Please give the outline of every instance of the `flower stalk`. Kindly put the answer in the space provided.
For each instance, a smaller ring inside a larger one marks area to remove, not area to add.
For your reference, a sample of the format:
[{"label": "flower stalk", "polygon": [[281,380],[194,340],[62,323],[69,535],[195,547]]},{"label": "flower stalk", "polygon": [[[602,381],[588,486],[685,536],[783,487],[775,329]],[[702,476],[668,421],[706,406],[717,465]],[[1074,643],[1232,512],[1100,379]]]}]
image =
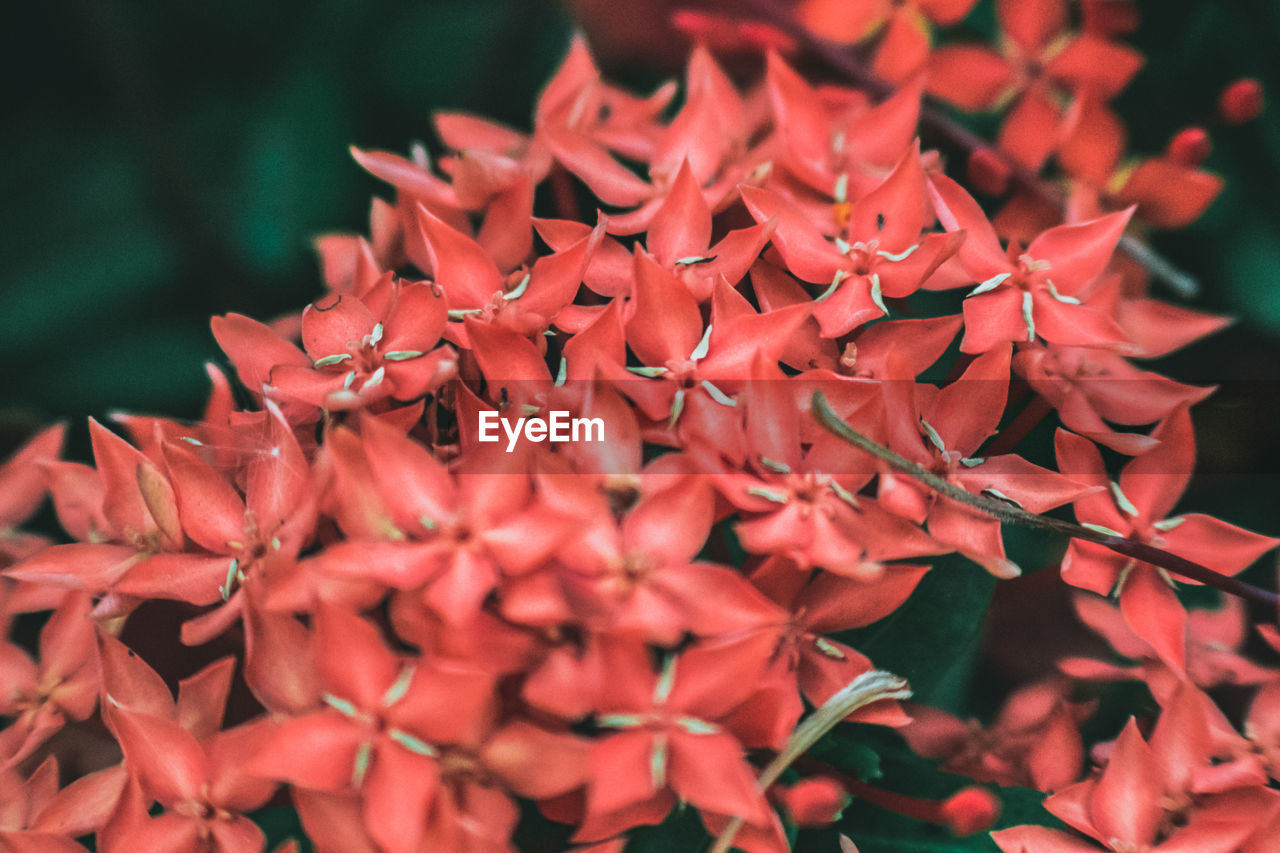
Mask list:
[{"label": "flower stalk", "polygon": [[[760,790],[767,790],[787,768],[804,754],[823,736],[853,712],[874,702],[889,699],[910,699],[911,692],[904,679],[881,670],[873,670],[858,676],[829,699],[811,715],[796,727],[784,748],[765,768],[758,778]],[[727,853],[734,838],[744,822],[741,817],[734,817],[716,839],[709,853]]]},{"label": "flower stalk", "polygon": [[833,411],[822,392],[815,392],[811,400],[811,411],[822,426],[838,437],[881,460],[946,497],[993,516],[1000,520],[1095,543],[1125,556],[1144,562],[1185,578],[1202,583],[1225,593],[1274,608],[1280,603],[1280,596],[1154,546],[1125,537],[1111,534],[1070,521],[1034,514],[1006,501],[970,492],[940,477],[853,429]]}]

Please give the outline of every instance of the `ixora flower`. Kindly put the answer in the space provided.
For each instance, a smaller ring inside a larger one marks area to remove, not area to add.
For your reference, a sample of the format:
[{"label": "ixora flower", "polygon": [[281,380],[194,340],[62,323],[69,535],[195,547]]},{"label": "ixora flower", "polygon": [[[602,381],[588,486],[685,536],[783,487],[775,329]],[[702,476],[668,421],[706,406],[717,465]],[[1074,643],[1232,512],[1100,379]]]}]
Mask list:
[{"label": "ixora flower", "polygon": [[[1195,453],[1190,414],[1184,405],[1175,410],[1154,432],[1161,445],[1127,463],[1117,481],[1108,481],[1098,448],[1081,438],[1061,431],[1058,436],[1059,465],[1082,482],[1106,487],[1076,502],[1076,514],[1083,524],[1122,532],[1127,536],[1203,562],[1226,574],[1236,574],[1277,545],[1280,540],[1251,532],[1206,515],[1193,513],[1169,516],[1189,480]],[[1103,595],[1117,595],[1125,621],[1138,636],[1151,645],[1162,662],[1181,673],[1186,665],[1186,611],[1175,595],[1172,580],[1158,567],[1102,551],[1090,543],[1072,542],[1062,565],[1063,578],[1070,584]]]},{"label": "ixora flower", "polygon": [[1264,850],[1274,839],[1269,826],[1280,806],[1280,794],[1267,787],[1262,773],[1232,772],[1227,764],[1213,763],[1215,752],[1200,693],[1188,684],[1180,690],[1149,738],[1145,740],[1131,719],[1112,747],[1107,764],[1095,778],[1077,783],[1045,799],[1045,808],[1093,841],[1043,827],[1017,827],[992,833],[999,847],[1009,853],[1043,850],[1058,853],[1104,849],[1115,851],[1207,851]]},{"label": "ixora flower", "polygon": [[[1005,821],[992,837],[1004,851],[1270,851],[1280,831],[1280,663],[1249,646],[1250,627],[1279,650],[1274,594],[1244,571],[1280,541],[1197,513],[1169,516],[1188,484],[1196,449],[1190,409],[1211,394],[1130,362],[1175,351],[1227,322],[1154,297],[1131,257],[1142,228],[1198,214],[1217,185],[1162,208],[1151,163],[1195,175],[1208,138],[1188,133],[1114,187],[1124,135],[1112,127],[1105,156],[1083,157],[1081,140],[1119,120],[1106,107],[1141,63],[1117,38],[1128,30],[1127,4],[1086,3],[1082,31],[1071,30],[1064,2],[999,3],[1000,51],[933,41],[933,30],[964,20],[973,0],[835,3],[807,0],[746,17],[734,7],[682,10],[676,24],[731,48],[744,67],[730,75],[703,44],[691,51],[684,83],[637,96],[608,84],[580,38],[537,100],[529,133],[456,112],[437,116],[441,155],[351,152],[395,197],[373,203],[368,235],[326,235],[317,242],[326,289],[308,306],[269,325],[233,312],[211,322],[241,392],[214,366],[209,402],[197,422],[133,415],[88,425],[93,464],[61,458],[65,426],[41,431],[0,468],[0,761],[0,849],[18,851],[149,850],[201,853],[300,849],[268,834],[259,810],[290,805],[319,853],[620,853],[625,849],[852,850],[885,846],[875,809],[895,811],[893,849],[934,849],[996,825],[1002,799],[1037,800],[1071,830]],[[963,147],[980,186],[1013,194],[993,219],[919,139],[940,123]],[[922,97],[930,89],[972,108],[1014,102],[996,147],[950,125]],[[1042,661],[1054,677],[974,679],[980,655],[1012,646]],[[1009,641],[1006,590],[1029,590],[1048,601],[1030,642]],[[1117,709],[1090,692],[1099,681],[1142,680],[1156,702]],[[1083,625],[1128,660],[1117,662],[1051,628],[1073,600]],[[1004,538],[1004,521],[1063,536],[1066,554]],[[1028,433],[1056,412],[1057,469]],[[845,82],[804,78],[809,53],[851,71]],[[1222,108],[1241,119],[1258,107],[1257,93],[1237,83]],[[1192,581],[1240,598],[1211,611],[1185,593]],[[1068,205],[1030,169],[1059,168],[1071,184]],[[804,28],[872,50],[870,69]],[[1130,457],[1114,476],[1099,445]],[[38,512],[47,492],[63,536]],[[1217,704],[1222,684],[1253,695]]]},{"label": "ixora flower", "polygon": [[263,325],[236,315],[215,319],[214,333],[231,359],[242,381],[266,399],[307,404],[333,411],[362,407],[390,398],[409,402],[435,390],[452,376],[457,360],[451,347],[440,344],[447,317],[446,299],[440,289],[423,283],[404,284],[388,273],[361,299],[352,294],[334,294],[311,305],[302,313],[301,332],[305,354]]},{"label": "ixora flower", "polygon": [[1024,250],[1014,242],[1002,250],[995,231],[975,201],[958,184],[942,175],[931,178],[931,187],[939,218],[948,230],[967,233],[958,255],[966,273],[979,283],[964,302],[965,332],[962,350],[979,354],[1004,341],[1035,342],[1039,337],[1057,344],[1104,346],[1125,343],[1124,333],[1107,314],[1086,305],[1089,285],[1104,271],[1132,213],[1132,209],[1084,223],[1058,226],[1038,235]]}]

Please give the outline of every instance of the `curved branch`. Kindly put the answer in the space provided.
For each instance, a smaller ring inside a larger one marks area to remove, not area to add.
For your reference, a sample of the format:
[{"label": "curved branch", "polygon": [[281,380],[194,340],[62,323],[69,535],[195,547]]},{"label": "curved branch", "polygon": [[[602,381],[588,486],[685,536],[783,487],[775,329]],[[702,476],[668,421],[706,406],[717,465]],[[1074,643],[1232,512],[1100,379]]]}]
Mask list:
[{"label": "curved branch", "polygon": [[[912,695],[906,680],[882,670],[872,670],[861,674],[832,696],[810,716],[798,725],[789,738],[784,748],[760,774],[757,780],[761,793],[773,785],[785,770],[805,753],[824,735],[853,712],[871,703],[891,699],[908,699]],[[734,816],[715,840],[709,853],[727,853],[735,836],[745,822],[742,818]]]},{"label": "curved branch", "polygon": [[818,391],[811,397],[811,411],[820,424],[838,437],[894,467],[946,497],[991,515],[1003,522],[1019,524],[1098,544],[1124,556],[1136,559],[1235,596],[1275,608],[1280,602],[1280,596],[1148,544],[1069,521],[1038,515],[1005,501],[984,495],[971,493],[863,435],[844,422],[830,407],[823,393]]}]

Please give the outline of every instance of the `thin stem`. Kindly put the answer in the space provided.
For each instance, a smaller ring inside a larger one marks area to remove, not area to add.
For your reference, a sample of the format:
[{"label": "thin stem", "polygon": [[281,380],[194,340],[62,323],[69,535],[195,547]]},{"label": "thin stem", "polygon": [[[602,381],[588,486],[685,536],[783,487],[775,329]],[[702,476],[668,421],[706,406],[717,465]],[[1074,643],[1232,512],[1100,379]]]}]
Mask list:
[{"label": "thin stem", "polygon": [[1146,243],[1131,234],[1125,234],[1121,237],[1119,248],[1144,267],[1157,279],[1163,282],[1172,292],[1181,297],[1189,299],[1197,296],[1200,289],[1196,278],[1178,267]]},{"label": "thin stem", "polygon": [[563,167],[557,164],[551,172],[551,184],[554,198],[558,213],[562,218],[573,221],[580,221],[581,213],[569,174]]},{"label": "thin stem", "polygon": [[[867,783],[810,756],[805,756],[796,762],[795,767],[807,776],[823,776],[837,781],[847,793],[879,807],[914,820],[946,826],[957,836],[963,836],[987,829],[999,813],[999,800],[984,788],[972,786],[941,800],[924,799],[887,790]],[[981,799],[975,804],[981,810],[976,813],[972,809],[952,810],[958,798],[976,795]]]},{"label": "thin stem", "polygon": [[993,516],[1003,522],[1019,524],[1098,544],[1115,552],[1247,600],[1274,607],[1280,604],[1280,596],[1153,546],[1122,536],[1109,534],[1077,523],[1035,514],[1009,502],[984,495],[971,493],[870,439],[849,426],[831,408],[820,390],[811,397],[811,410],[816,419],[830,432],[926,485],[939,494]]},{"label": "thin stem", "polygon": [[[839,722],[858,709],[874,702],[890,699],[907,699],[912,695],[906,681],[885,671],[872,670],[858,676],[829,699],[794,730],[784,748],[761,773],[758,780],[761,791],[767,790],[781,775],[784,770],[798,759]],[[744,822],[741,817],[733,817],[715,840],[709,853],[726,853]]]},{"label": "thin stem", "polygon": [[879,807],[919,821],[937,824],[946,824],[946,818],[942,811],[942,801],[927,800],[882,789],[853,778],[847,774],[841,774],[839,780],[847,793],[865,800]]},{"label": "thin stem", "polygon": [[964,372],[972,363],[976,359],[975,355],[965,353],[961,353],[952,367],[942,384],[947,385],[959,380],[962,376]]},{"label": "thin stem", "polygon": [[[849,51],[837,44],[815,36],[788,10],[773,0],[740,0],[741,6],[794,39],[810,54],[831,70],[876,98],[887,98],[895,92],[895,86],[877,75]],[[1141,265],[1154,277],[1179,296],[1191,298],[1199,292],[1198,281],[1141,240],[1125,234],[1118,247]],[[926,102],[921,105],[920,126],[935,137],[970,155],[981,149],[991,149],[991,143],[957,123],[935,105]],[[1063,190],[1006,157],[1013,184],[1059,210],[1063,208],[1065,201]]]}]

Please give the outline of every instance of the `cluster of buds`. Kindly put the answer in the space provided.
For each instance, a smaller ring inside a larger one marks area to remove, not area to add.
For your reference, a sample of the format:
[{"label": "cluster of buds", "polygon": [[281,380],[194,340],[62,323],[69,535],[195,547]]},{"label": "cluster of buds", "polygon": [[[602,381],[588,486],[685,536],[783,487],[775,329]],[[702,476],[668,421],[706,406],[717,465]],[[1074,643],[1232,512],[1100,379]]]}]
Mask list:
[{"label": "cluster of buds", "polygon": [[[1162,227],[1194,219],[1218,187],[1185,152],[1121,166],[1122,132],[1107,105],[1141,63],[1095,15],[1071,33],[1060,3],[1000,3],[1003,50],[918,43],[918,63],[889,47],[909,14],[956,22],[973,2],[894,4],[875,67],[899,88],[883,99],[857,86],[814,85],[773,52],[758,83],[739,87],[702,47],[691,53],[684,82],[639,97],[608,84],[578,41],[539,98],[529,134],[462,113],[435,116],[444,156],[353,150],[357,162],[394,188],[394,201],[374,200],[368,235],[327,235],[318,241],[326,293],[300,313],[268,324],[231,313],[212,328],[246,396],[212,365],[213,392],[199,422],[120,416],[123,435],[91,421],[93,465],[61,460],[62,427],[42,432],[0,470],[4,622],[50,610],[35,654],[6,642],[0,667],[2,846],[20,850],[115,850],[258,851],[266,841],[249,814],[287,793],[317,851],[505,851],[530,808],[584,853],[620,852],[632,832],[688,804],[721,850],[786,851],[788,825],[832,822],[850,795],[969,833],[989,828],[997,807],[984,787],[929,804],[795,761],[840,720],[900,728],[913,748],[978,781],[1053,791],[1045,806],[1084,835],[1026,826],[994,834],[1003,850],[1153,850],[1267,850],[1280,822],[1280,672],[1240,658],[1244,611],[1188,612],[1175,592],[1187,564],[1226,582],[1280,542],[1201,514],[1173,514],[1195,459],[1190,407],[1209,394],[1136,365],[1184,346],[1227,322],[1149,296],[1144,270],[1116,252],[1136,217]],[[1070,504],[1081,524],[1060,568],[1085,621],[1135,664],[1066,658],[1061,678],[1021,689],[990,728],[904,701],[909,689],[837,635],[893,615],[943,554],[958,554],[1006,580],[1022,573],[1005,551],[996,504],[1025,519]],[[1016,170],[1039,173],[1054,157],[1073,187],[1065,215],[1018,190],[991,219],[917,136],[926,89],[967,107],[1010,106],[998,146],[973,159],[997,190]],[[1073,683],[1141,678],[1165,709],[1148,737],[1132,722],[1087,775],[1079,726],[1093,706],[1071,698]],[[180,642],[230,652],[171,687],[130,645],[160,601],[184,613]],[[1058,416],[1056,471],[1015,453],[1023,426],[1001,428],[1025,399],[1027,412]],[[1259,688],[1242,735],[1202,691],[1225,679]],[[67,541],[15,532],[49,494]],[[59,734],[96,720],[109,747],[78,757]],[[1129,459],[1113,480],[1098,445]],[[836,4],[807,2],[812,27]]]}]

